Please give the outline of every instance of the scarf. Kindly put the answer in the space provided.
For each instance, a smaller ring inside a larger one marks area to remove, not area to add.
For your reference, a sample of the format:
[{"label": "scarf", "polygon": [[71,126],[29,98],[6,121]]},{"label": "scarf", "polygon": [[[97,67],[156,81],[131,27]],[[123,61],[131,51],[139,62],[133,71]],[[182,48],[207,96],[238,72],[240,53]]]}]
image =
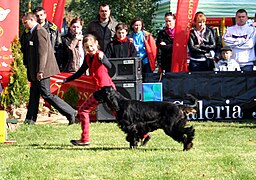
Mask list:
[{"label": "scarf", "polygon": [[175,28],[171,29],[172,28],[165,28],[165,31],[170,38],[173,39],[174,38]]},{"label": "scarf", "polygon": [[121,42],[126,42],[128,38],[126,36],[125,38],[121,40],[122,39],[117,38],[117,41],[123,43]]},{"label": "scarf", "polygon": [[202,31],[198,31],[195,27],[194,30],[195,34],[197,38],[199,46],[203,41],[205,41],[204,37],[203,39],[203,36],[206,30],[206,26]]}]

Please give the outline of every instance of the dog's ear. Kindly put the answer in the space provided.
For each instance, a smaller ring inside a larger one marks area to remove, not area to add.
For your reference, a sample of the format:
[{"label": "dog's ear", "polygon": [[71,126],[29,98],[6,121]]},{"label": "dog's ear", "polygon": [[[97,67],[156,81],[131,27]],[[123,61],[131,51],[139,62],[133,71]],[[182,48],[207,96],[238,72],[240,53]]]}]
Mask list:
[{"label": "dog's ear", "polygon": [[105,93],[107,94],[106,97],[106,102],[110,108],[114,111],[119,111],[120,108],[119,107],[117,95],[118,92],[112,87],[109,87],[107,92]]}]

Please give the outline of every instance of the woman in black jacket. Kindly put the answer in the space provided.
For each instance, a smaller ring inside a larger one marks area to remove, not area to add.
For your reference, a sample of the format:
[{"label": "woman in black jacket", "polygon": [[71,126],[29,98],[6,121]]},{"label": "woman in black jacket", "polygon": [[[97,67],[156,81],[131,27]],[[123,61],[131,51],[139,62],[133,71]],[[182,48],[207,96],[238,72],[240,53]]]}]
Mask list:
[{"label": "woman in black jacket", "polygon": [[189,52],[190,54],[189,71],[212,71],[213,69],[213,59],[215,55],[216,43],[214,35],[212,31],[209,27],[206,26],[206,18],[204,14],[202,13],[196,13],[195,20],[194,18],[195,24],[194,28],[192,28],[190,32],[190,36],[188,44]]},{"label": "woman in black jacket", "polygon": [[171,12],[169,12],[165,14],[165,22],[166,26],[161,30],[160,30],[158,34],[156,43],[158,48],[158,52],[161,57],[158,63],[161,69],[166,72],[171,72],[172,56],[173,43],[175,28],[175,23],[176,15]]}]

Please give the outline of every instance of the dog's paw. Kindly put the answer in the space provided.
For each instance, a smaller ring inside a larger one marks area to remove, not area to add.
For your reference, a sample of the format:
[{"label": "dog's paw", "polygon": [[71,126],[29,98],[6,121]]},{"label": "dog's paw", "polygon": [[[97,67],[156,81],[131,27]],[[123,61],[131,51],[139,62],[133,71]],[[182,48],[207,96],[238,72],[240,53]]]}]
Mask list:
[{"label": "dog's paw", "polygon": [[130,144],[130,148],[132,149],[136,149],[138,147],[138,143],[136,142],[132,143],[131,141]]},{"label": "dog's paw", "polygon": [[183,151],[187,151],[191,149],[193,147],[193,143],[191,142],[192,143],[184,144],[184,148]]}]

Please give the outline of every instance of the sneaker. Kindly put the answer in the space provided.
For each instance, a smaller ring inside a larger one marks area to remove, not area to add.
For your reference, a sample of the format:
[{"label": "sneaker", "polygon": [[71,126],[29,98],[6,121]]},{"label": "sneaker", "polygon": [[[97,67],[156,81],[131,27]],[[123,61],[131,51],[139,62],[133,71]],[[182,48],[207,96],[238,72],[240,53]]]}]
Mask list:
[{"label": "sneaker", "polygon": [[76,109],[75,112],[71,117],[67,118],[69,122],[70,123],[67,125],[71,125],[75,123],[76,121],[76,117],[78,113],[78,112]]},{"label": "sneaker", "polygon": [[36,122],[32,120],[28,119],[25,119],[24,124],[30,125],[34,125]]},{"label": "sneaker", "polygon": [[90,144],[90,142],[83,142],[80,140],[73,140],[69,141],[74,145],[77,146],[89,146]]},{"label": "sneaker", "polygon": [[149,133],[142,141],[142,142],[141,146],[145,146],[150,139],[151,139],[151,135]]}]

